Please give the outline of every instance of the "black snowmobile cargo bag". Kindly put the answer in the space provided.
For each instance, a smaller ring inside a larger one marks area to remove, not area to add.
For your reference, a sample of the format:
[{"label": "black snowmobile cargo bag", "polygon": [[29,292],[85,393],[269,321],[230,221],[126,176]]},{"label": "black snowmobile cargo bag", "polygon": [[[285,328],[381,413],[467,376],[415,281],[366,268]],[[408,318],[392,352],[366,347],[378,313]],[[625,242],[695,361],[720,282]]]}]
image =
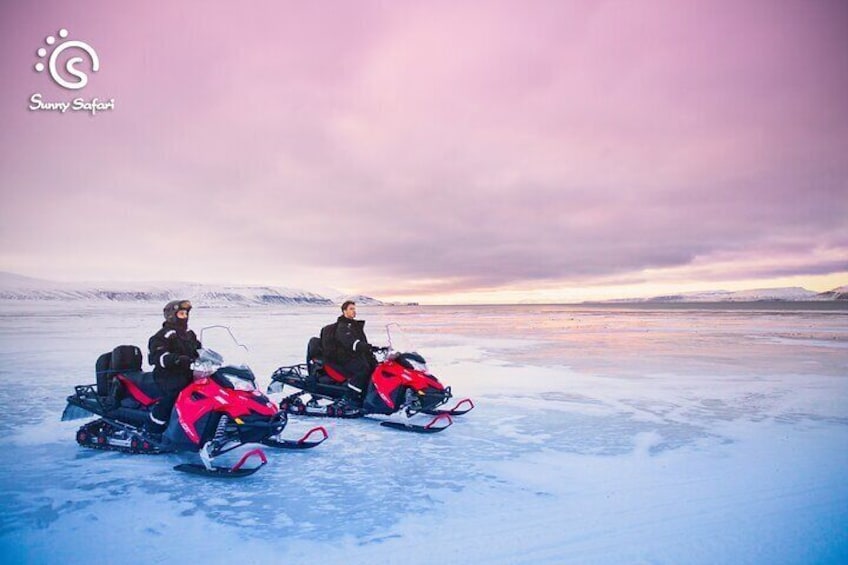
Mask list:
[{"label": "black snowmobile cargo bag", "polygon": [[337,322],[323,327],[320,332],[320,354],[325,361],[335,358],[337,346],[335,336],[337,326]]},{"label": "black snowmobile cargo bag", "polygon": [[137,346],[129,345],[119,345],[110,352],[105,353],[99,356],[95,364],[97,391],[98,396],[109,396],[111,384],[114,375],[120,372],[128,372],[141,371],[142,363],[142,354],[140,350]]}]

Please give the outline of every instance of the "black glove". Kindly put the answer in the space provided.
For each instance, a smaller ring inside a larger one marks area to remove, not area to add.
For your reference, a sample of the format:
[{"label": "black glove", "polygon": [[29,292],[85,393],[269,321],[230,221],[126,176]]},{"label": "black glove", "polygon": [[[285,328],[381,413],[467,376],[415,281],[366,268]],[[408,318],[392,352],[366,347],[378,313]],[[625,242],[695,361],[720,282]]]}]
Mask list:
[{"label": "black glove", "polygon": [[191,357],[185,355],[181,355],[176,361],[177,367],[185,369],[189,369],[193,361]]}]

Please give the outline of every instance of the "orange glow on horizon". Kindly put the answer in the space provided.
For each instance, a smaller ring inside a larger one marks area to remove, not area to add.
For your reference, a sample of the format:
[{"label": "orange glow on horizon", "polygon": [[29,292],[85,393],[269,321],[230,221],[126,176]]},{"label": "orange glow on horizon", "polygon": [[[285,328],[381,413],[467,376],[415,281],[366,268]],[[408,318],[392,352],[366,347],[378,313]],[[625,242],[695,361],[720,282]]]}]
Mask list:
[{"label": "orange glow on horizon", "polygon": [[416,302],[423,305],[452,304],[509,304],[532,303],[573,303],[622,299],[647,298],[666,295],[717,290],[738,291],[774,288],[799,287],[818,292],[825,292],[848,284],[848,271],[838,273],[814,276],[798,276],[763,279],[747,279],[712,281],[678,281],[646,282],[630,284],[600,284],[580,286],[562,283],[527,284],[495,289],[480,289],[465,291],[415,295],[401,292],[376,294],[381,300],[389,302]]}]

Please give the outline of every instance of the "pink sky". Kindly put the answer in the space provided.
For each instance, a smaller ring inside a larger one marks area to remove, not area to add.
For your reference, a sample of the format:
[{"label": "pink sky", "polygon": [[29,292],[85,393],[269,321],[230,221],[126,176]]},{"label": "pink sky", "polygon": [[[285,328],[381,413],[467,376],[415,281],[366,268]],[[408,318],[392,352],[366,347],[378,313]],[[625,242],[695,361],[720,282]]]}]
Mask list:
[{"label": "pink sky", "polygon": [[[60,280],[176,280],[334,287],[390,298],[453,301],[587,298],[682,289],[798,284],[822,290],[848,280],[848,2],[759,2],[218,2],[30,2],[0,7],[3,86],[0,90],[2,211],[0,215],[0,270]],[[45,38],[63,28],[96,48],[102,66],[82,91],[63,90],[33,68]],[[94,116],[28,111],[29,96],[38,91],[47,100],[116,98],[116,110]]]}]

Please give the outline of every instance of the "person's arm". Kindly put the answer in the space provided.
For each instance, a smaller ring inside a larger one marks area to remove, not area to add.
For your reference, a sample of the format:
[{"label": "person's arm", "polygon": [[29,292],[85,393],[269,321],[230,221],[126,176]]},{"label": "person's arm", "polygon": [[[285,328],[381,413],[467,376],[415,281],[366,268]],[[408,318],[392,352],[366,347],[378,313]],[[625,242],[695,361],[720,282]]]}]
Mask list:
[{"label": "person's arm", "polygon": [[345,323],[340,323],[337,328],[336,333],[336,340],[341,350],[351,353],[361,353],[366,351],[370,351],[370,347],[367,343],[367,341],[356,335],[351,324]]},{"label": "person's arm", "polygon": [[372,346],[370,345],[364,332],[360,329],[359,334],[362,335],[356,336],[352,346],[354,351],[357,353],[366,353],[370,354],[372,350]]},{"label": "person's arm", "polygon": [[171,369],[177,366],[178,357],[169,351],[169,338],[174,330],[168,330],[164,332],[160,331],[150,338],[148,346],[149,350],[148,361],[152,366],[164,369]]},{"label": "person's arm", "polygon": [[196,359],[199,355],[198,351],[202,348],[202,344],[201,343],[194,332],[192,330],[188,330],[191,335],[192,339],[194,343],[195,350],[194,358]]}]

